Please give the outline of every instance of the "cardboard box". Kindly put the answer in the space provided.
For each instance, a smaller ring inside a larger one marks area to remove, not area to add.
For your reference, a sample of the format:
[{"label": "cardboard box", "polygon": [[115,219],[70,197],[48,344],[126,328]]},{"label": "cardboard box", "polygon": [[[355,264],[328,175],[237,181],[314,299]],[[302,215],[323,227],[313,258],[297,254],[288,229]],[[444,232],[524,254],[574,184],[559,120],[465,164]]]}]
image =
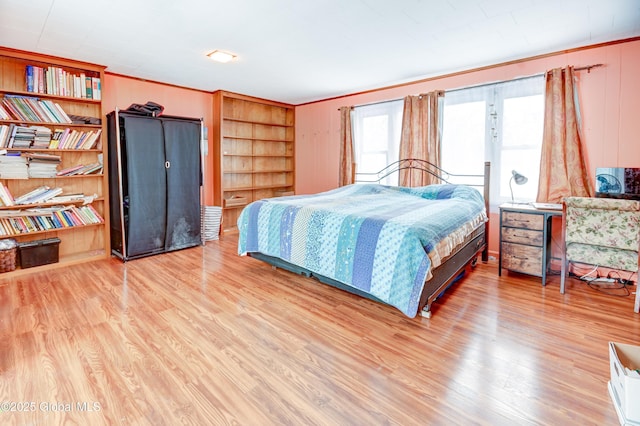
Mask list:
[{"label": "cardboard box", "polygon": [[640,425],[640,377],[634,373],[630,374],[625,368],[632,370],[640,369],[640,346],[610,342],[609,345],[611,379],[609,385],[610,394],[622,425]]}]

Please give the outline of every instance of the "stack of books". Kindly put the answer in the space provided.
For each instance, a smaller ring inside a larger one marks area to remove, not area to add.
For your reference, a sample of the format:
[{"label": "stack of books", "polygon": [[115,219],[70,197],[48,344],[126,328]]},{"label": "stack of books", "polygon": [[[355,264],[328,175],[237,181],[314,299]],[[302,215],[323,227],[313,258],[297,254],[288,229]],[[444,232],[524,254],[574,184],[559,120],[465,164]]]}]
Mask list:
[{"label": "stack of books", "polygon": [[29,177],[34,178],[49,178],[57,176],[58,166],[61,162],[61,158],[59,155],[40,153],[26,153],[23,155],[27,158]]},{"label": "stack of books", "polygon": [[0,179],[29,179],[29,174],[26,158],[21,156],[19,152],[9,152],[0,156]]},{"label": "stack of books", "polygon": [[30,148],[34,141],[36,132],[35,128],[27,126],[16,126],[12,139],[9,143],[8,147],[21,149],[26,148]]},{"label": "stack of books", "polygon": [[102,162],[96,162],[86,165],[79,164],[62,170],[57,172],[57,176],[70,176],[79,175],[98,174],[102,172],[103,166]]},{"label": "stack of books", "polygon": [[39,126],[33,126],[35,129],[35,137],[33,143],[32,148],[37,149],[48,149],[51,143],[52,131],[50,128]]},{"label": "stack of books", "polygon": [[61,194],[62,192],[62,188],[51,188],[47,186],[43,185],[18,197],[14,199],[15,204],[18,205],[37,204],[46,202],[52,198]]}]

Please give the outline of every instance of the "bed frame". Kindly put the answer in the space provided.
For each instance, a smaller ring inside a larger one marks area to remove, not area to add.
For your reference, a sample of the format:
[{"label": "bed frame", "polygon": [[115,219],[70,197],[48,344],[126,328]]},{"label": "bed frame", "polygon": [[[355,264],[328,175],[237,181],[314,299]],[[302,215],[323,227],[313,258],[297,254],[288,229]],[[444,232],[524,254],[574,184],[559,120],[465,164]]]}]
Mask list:
[{"label": "bed frame", "polygon": [[[427,318],[431,318],[431,304],[449,287],[463,275],[467,266],[475,266],[479,253],[483,262],[488,261],[488,247],[489,221],[475,229],[453,253],[443,260],[441,264],[432,270],[432,278],[426,281],[421,296],[419,304],[419,310],[422,316]],[[396,162],[375,173],[359,173],[357,182],[377,183],[388,176],[402,170],[419,170],[437,178],[441,183],[454,183],[483,188],[482,192],[484,197],[487,216],[489,211],[489,198],[490,162],[484,162],[484,175],[457,175],[448,173],[427,161],[415,159],[404,159]],[[378,302],[385,303],[377,298],[358,289],[300,267],[278,258],[251,251],[248,255],[270,264],[275,268],[279,268],[308,277],[314,278],[321,282]]]}]

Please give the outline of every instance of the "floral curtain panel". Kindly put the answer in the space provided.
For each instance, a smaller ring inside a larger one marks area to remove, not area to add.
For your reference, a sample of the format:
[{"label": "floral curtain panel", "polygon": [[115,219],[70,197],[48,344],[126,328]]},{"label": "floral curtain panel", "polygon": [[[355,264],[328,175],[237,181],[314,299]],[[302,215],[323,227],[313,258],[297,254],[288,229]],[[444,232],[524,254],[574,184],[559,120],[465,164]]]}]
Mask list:
[{"label": "floral curtain panel", "polygon": [[579,127],[579,112],[574,83],[574,67],[552,69],[546,73],[546,79],[544,128],[540,167],[540,177],[537,198],[537,202],[561,203],[564,197],[573,196],[590,197],[593,193],[585,162]]},{"label": "floral curtain panel", "polygon": [[354,183],[355,171],[356,167],[353,144],[352,127],[351,115],[352,107],[340,107],[340,158],[339,181],[339,186],[344,186]]},{"label": "floral curtain panel", "polygon": [[[439,167],[441,162],[440,145],[441,107],[444,91],[435,91],[417,96],[407,96],[404,100],[403,121],[400,145],[400,159],[418,159],[425,160]],[[400,170],[399,186],[423,186],[438,182],[438,178],[418,170]]]}]

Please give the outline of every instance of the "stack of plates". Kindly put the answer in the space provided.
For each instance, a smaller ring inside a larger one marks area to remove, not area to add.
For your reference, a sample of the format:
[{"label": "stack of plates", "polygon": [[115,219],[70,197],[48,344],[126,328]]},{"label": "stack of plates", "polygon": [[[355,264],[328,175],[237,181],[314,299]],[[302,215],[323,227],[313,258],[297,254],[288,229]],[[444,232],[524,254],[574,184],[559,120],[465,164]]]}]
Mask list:
[{"label": "stack of plates", "polygon": [[204,241],[216,240],[219,238],[220,224],[221,226],[222,209],[221,207],[213,206],[205,206],[204,211]]}]

